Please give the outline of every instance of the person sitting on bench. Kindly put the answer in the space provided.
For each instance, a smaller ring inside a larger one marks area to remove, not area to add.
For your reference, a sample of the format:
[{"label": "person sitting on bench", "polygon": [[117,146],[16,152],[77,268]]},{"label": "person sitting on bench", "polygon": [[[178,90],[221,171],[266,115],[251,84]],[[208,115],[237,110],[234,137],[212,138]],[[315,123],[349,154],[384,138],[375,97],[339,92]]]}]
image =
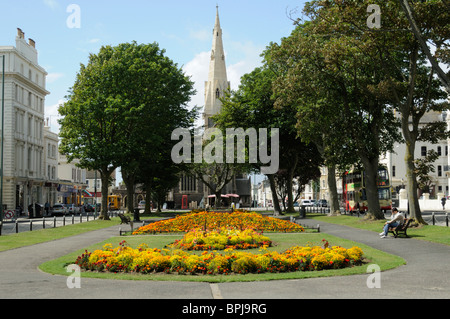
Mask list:
[{"label": "person sitting on bench", "polygon": [[398,212],[397,208],[393,207],[395,208],[392,208],[392,213],[391,220],[386,222],[384,225],[383,230],[384,231],[379,234],[382,237],[380,238],[384,238],[388,237],[388,234],[389,228],[394,228],[403,223],[404,219],[404,218],[403,214]]}]

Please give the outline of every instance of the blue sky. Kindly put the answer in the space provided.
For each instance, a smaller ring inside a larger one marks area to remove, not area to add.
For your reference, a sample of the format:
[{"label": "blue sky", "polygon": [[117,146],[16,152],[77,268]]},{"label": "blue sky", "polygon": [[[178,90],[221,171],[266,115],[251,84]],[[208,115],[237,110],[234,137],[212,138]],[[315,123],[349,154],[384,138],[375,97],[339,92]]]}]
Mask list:
[{"label": "blue sky", "polygon": [[[221,25],[223,30],[229,81],[231,81],[232,88],[236,88],[242,75],[251,71],[260,64],[260,54],[270,42],[279,42],[281,38],[289,35],[294,27],[287,14],[292,10],[298,9],[296,16],[300,15],[305,1],[293,0],[183,0],[130,0],[126,1],[110,0],[15,0],[2,2],[2,18],[0,22],[0,45],[15,45],[16,28],[21,28],[25,33],[25,39],[31,38],[36,41],[39,63],[48,72],[46,89],[52,93],[46,97],[45,117],[49,117],[52,130],[58,133],[57,118],[57,106],[63,101],[68,90],[73,84],[81,63],[87,64],[89,53],[97,53],[102,45],[114,45],[135,40],[139,43],[147,43],[158,42],[161,48],[166,49],[166,55],[183,68],[196,84],[197,94],[192,100],[191,105],[203,106],[204,83],[207,79],[209,60],[216,9],[218,3]],[[79,28],[70,28],[67,21],[75,11],[69,9],[71,4],[77,5],[80,10]]]}]

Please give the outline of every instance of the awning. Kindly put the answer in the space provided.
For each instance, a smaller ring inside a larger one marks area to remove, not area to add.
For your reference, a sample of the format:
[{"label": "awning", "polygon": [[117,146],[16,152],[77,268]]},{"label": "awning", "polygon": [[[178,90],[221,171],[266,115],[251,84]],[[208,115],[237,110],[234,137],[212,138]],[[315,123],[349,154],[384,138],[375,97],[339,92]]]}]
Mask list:
[{"label": "awning", "polygon": [[82,191],[89,197],[93,197],[93,193],[92,195],[90,192],[85,189]]},{"label": "awning", "polygon": [[230,197],[237,197],[235,198],[241,197],[239,195],[235,194],[228,194],[225,196]]}]

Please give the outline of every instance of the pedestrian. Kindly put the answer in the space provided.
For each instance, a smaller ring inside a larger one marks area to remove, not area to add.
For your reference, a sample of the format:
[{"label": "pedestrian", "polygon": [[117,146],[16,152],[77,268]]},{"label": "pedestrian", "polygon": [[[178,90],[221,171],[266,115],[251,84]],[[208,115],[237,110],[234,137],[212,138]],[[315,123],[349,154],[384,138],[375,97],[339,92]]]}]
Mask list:
[{"label": "pedestrian", "polygon": [[446,199],[445,195],[443,198],[442,196],[441,203],[444,211],[445,209]]},{"label": "pedestrian", "polygon": [[380,238],[384,238],[388,237],[388,234],[389,228],[394,228],[396,227],[404,221],[404,217],[402,213],[398,212],[397,208],[393,207],[392,210],[391,220],[386,222],[384,225],[383,230],[384,231],[379,234],[382,237]]}]

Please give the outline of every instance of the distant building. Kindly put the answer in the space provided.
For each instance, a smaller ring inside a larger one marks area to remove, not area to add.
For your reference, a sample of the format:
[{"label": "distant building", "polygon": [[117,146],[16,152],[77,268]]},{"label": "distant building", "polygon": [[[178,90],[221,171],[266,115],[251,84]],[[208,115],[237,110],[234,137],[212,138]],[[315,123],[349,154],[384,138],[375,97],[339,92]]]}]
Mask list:
[{"label": "distant building", "polygon": [[36,203],[44,203],[44,190],[46,186],[47,178],[44,162],[45,158],[44,131],[44,105],[45,98],[49,93],[46,89],[46,79],[47,73],[38,63],[38,54],[35,41],[31,39],[25,40],[25,34],[21,29],[17,29],[16,46],[0,46],[0,56],[5,55],[4,130],[4,153],[3,162],[4,168],[3,193],[3,203],[8,210],[13,209],[20,206],[26,214],[28,205]]}]

